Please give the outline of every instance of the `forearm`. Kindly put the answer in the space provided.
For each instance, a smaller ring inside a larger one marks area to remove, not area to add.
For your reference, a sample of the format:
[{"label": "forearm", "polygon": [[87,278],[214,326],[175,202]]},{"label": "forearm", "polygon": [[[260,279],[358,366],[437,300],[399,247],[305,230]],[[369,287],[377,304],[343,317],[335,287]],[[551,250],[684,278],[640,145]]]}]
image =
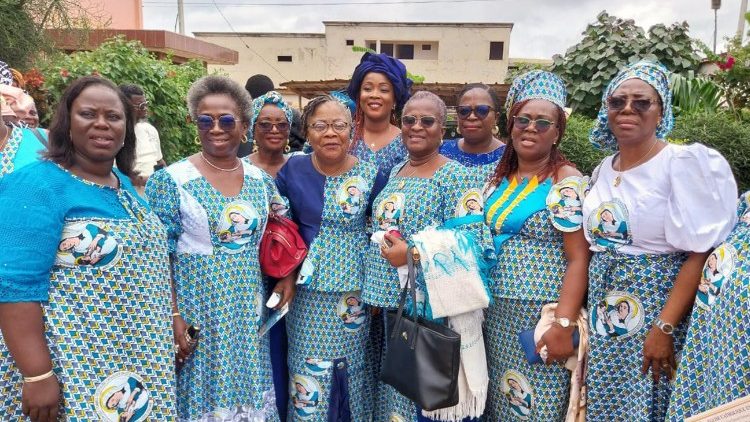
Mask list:
[{"label": "forearm", "polygon": [[169,258],[170,264],[169,262],[170,270],[170,283],[171,297],[172,313],[179,313],[177,298],[176,288],[174,280],[174,263],[171,254]]},{"label": "forearm", "polygon": [[709,253],[691,253],[687,260],[683,264],[678,274],[671,292],[666,303],[661,312],[659,318],[664,321],[673,325],[677,325],[691,309],[694,302],[696,293],[700,282],[701,271],[705,261]]},{"label": "forearm", "polygon": [[578,318],[580,310],[583,305],[588,286],[588,273],[591,253],[588,248],[588,244],[581,230],[571,233],[565,233],[563,236],[563,243],[565,254],[567,264],[559,296],[557,309],[555,313],[557,317],[564,317],[574,321]]},{"label": "forearm", "polygon": [[0,303],[0,327],[5,342],[16,364],[23,376],[28,377],[38,376],[49,372],[52,368],[52,363],[48,346],[46,341],[42,310],[40,304],[36,302],[25,302],[21,303]]}]

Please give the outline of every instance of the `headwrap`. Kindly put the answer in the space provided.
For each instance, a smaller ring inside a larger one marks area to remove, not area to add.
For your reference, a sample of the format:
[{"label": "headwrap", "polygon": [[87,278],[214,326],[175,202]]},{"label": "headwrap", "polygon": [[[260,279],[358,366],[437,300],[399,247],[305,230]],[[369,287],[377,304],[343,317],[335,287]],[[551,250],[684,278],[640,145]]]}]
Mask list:
[{"label": "headwrap", "polygon": [[362,57],[360,63],[355,69],[347,89],[348,96],[356,103],[358,103],[359,93],[363,79],[368,73],[375,72],[384,74],[389,80],[393,86],[394,90],[395,103],[397,110],[401,110],[410,96],[410,90],[413,82],[407,78],[406,67],[402,62],[392,57],[382,53],[378,54],[367,52]]},{"label": "headwrap", "polygon": [[269,92],[253,100],[252,105],[252,112],[250,124],[248,131],[248,137],[252,140],[254,137],[254,126],[261,110],[266,104],[274,104],[280,108],[284,113],[288,123],[291,125],[293,121],[293,111],[286,103],[278,92],[274,91],[269,91]]},{"label": "headwrap", "polygon": [[330,96],[346,106],[349,110],[352,116],[356,115],[355,114],[356,108],[356,102],[351,99],[345,91],[341,90],[331,91]]},{"label": "headwrap", "polygon": [[19,88],[24,89],[25,89],[25,81],[22,73],[19,71],[15,69],[11,68],[10,70],[12,74],[13,79],[17,84]]},{"label": "headwrap", "polygon": [[607,100],[624,81],[631,79],[639,79],[651,85],[656,91],[661,99],[662,107],[662,118],[656,129],[657,138],[662,139],[673,129],[674,119],[672,108],[672,95],[669,85],[669,70],[659,62],[640,61],[621,70],[609,84],[602,97],[602,104],[598,114],[597,121],[589,136],[590,142],[599,149],[618,151],[617,141],[608,124],[608,107]]},{"label": "headwrap", "polygon": [[13,82],[13,75],[9,66],[4,62],[0,60],[0,85],[8,85],[12,86]]},{"label": "headwrap", "polygon": [[512,83],[507,95],[504,108],[508,119],[512,108],[517,103],[525,100],[536,99],[541,99],[549,101],[563,109],[565,108],[567,93],[564,81],[558,76],[550,72],[539,70],[533,70],[515,78]]}]

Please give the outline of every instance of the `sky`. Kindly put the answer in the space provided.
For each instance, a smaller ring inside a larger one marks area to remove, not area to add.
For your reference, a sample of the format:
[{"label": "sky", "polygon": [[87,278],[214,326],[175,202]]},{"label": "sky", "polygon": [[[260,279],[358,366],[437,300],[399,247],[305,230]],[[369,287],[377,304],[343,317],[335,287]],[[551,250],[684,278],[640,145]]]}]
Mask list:
[{"label": "sky", "polygon": [[[710,47],[713,43],[714,15],[710,0],[634,0],[626,1],[579,0],[387,0],[185,0],[185,33],[203,32],[324,32],[323,21],[452,22],[513,22],[510,45],[510,58],[550,58],[555,54],[561,54],[581,40],[581,34],[588,24],[594,22],[598,13],[604,10],[617,17],[634,20],[636,24],[646,29],[660,22],[668,26],[676,22],[688,21],[691,36],[700,39]],[[177,0],[143,0],[144,25],[146,29],[176,30]],[[724,38],[736,34],[741,0],[723,0],[718,13],[718,51],[722,48]]]}]

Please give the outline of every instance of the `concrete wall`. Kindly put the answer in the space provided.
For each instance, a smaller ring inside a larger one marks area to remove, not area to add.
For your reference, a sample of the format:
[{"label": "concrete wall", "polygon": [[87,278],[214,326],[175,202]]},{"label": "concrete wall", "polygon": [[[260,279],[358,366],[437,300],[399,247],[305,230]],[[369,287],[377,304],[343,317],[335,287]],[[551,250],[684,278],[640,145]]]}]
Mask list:
[{"label": "concrete wall", "polygon": [[113,29],[143,29],[142,0],[81,0],[81,4],[91,17],[97,21],[95,26],[100,27],[105,27]]}]

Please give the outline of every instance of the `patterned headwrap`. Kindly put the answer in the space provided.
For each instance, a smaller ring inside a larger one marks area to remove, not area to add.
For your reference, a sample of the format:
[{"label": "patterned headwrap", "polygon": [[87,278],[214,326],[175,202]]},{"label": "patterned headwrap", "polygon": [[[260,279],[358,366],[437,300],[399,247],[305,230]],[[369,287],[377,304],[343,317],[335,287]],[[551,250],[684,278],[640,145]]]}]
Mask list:
[{"label": "patterned headwrap", "polygon": [[4,62],[0,60],[0,84],[5,85],[13,85],[13,75],[9,66]]},{"label": "patterned headwrap", "polygon": [[345,105],[349,110],[352,116],[356,115],[355,114],[356,108],[356,103],[349,97],[347,93],[341,90],[331,91],[330,96]]},{"label": "patterned headwrap", "polygon": [[293,111],[278,92],[274,91],[270,91],[253,100],[252,105],[252,112],[251,119],[248,131],[248,136],[250,140],[254,139],[254,126],[257,120],[261,110],[266,104],[274,104],[280,108],[283,111],[288,122],[291,126],[293,119]]},{"label": "patterned headwrap", "polygon": [[355,69],[347,89],[348,96],[356,103],[358,102],[360,88],[363,80],[366,75],[371,72],[383,73],[389,80],[393,86],[394,90],[395,103],[397,110],[401,110],[410,96],[410,90],[413,82],[407,78],[406,69],[405,65],[400,61],[383,53],[377,54],[366,52],[362,57],[360,63]]},{"label": "patterned headwrap", "polygon": [[618,150],[617,140],[608,125],[608,109],[607,100],[624,81],[631,79],[639,79],[651,85],[656,91],[661,99],[662,107],[662,118],[656,129],[656,138],[663,139],[673,129],[674,119],[672,108],[672,95],[669,85],[669,72],[666,67],[657,62],[642,61],[627,67],[620,71],[610,83],[602,96],[602,104],[595,125],[590,134],[589,140],[596,147],[600,149],[614,151]]},{"label": "patterned headwrap", "polygon": [[550,72],[539,70],[533,70],[515,78],[512,83],[507,95],[504,108],[508,119],[512,108],[517,103],[525,100],[536,99],[543,99],[549,101],[563,109],[565,108],[567,93],[564,81],[558,76]]}]

